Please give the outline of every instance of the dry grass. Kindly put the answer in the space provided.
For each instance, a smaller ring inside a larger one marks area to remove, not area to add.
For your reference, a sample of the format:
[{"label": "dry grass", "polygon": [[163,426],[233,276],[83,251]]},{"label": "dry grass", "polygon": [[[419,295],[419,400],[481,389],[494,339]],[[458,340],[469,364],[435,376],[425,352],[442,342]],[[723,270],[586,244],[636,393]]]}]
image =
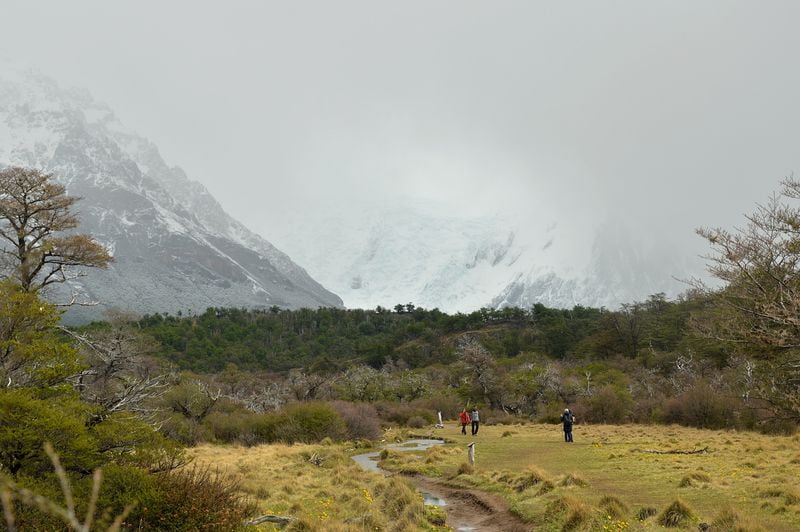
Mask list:
[{"label": "dry grass", "polygon": [[[341,446],[331,443],[323,445],[267,445],[248,447],[204,445],[190,451],[199,464],[210,464],[239,478],[242,491],[256,501],[259,514],[290,516],[297,519],[284,530],[328,531],[361,530],[434,530],[438,527],[427,519],[441,520],[441,516],[425,510],[421,497],[408,482],[400,478],[387,478],[362,471]],[[274,530],[274,524],[259,525],[260,530]]]},{"label": "dry grass", "polygon": [[[745,432],[704,430],[675,426],[575,426],[576,443],[564,444],[558,425],[487,426],[476,436],[476,473],[454,475],[466,458],[466,446],[473,438],[459,436],[460,427],[449,426],[432,434],[452,438],[456,443],[441,448],[421,461],[418,453],[394,453],[383,464],[388,468],[399,471],[412,471],[440,477],[457,486],[477,488],[498,493],[507,498],[514,512],[543,530],[560,530],[568,520],[565,515],[553,521],[551,504],[565,497],[591,508],[592,519],[580,521],[578,512],[570,522],[581,522],[576,529],[620,530],[624,529],[651,530],[664,529],[653,517],[663,514],[678,494],[698,519],[685,526],[695,527],[702,522],[711,523],[725,506],[736,507],[740,523],[746,520],[748,529],[800,531],[800,494],[791,487],[800,476],[800,442],[796,437],[770,436]],[[707,448],[709,453],[692,455],[644,453],[640,450],[690,450]],[[621,504],[613,505],[601,495],[612,497]],[[514,430],[514,437],[502,437],[509,430]],[[764,499],[761,494],[775,492]]]}]

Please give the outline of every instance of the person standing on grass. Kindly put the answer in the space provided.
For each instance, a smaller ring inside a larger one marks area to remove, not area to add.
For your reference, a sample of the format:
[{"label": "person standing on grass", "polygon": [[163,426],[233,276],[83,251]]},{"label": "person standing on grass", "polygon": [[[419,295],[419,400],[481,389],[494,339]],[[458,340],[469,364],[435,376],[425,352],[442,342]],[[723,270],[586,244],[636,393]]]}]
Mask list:
[{"label": "person standing on grass", "polygon": [[561,417],[561,421],[563,424],[565,442],[573,442],[572,432],[573,424],[575,420],[574,416],[570,410],[567,407]]},{"label": "person standing on grass", "polygon": [[461,433],[466,435],[466,427],[470,422],[470,414],[466,411],[465,407],[459,414],[459,419],[462,428]]},{"label": "person standing on grass", "polygon": [[477,434],[479,429],[480,419],[479,413],[476,407],[473,407],[470,413],[471,426],[472,434],[473,436]]}]

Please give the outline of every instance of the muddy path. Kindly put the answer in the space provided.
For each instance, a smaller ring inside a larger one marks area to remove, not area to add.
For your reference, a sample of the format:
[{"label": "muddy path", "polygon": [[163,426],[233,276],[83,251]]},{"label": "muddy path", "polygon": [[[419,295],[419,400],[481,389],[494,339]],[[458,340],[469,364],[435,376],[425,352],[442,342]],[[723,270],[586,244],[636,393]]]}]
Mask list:
[{"label": "muddy path", "polygon": [[510,511],[508,504],[503,498],[498,495],[476,490],[452,487],[434,479],[418,475],[406,476],[417,488],[421,492],[435,497],[445,502],[443,507],[447,515],[446,524],[457,531],[506,532],[517,532],[528,531],[532,529],[531,525],[525,523]]},{"label": "muddy path", "polygon": [[[423,497],[425,504],[442,507],[447,514],[446,524],[456,531],[463,532],[514,532],[531,530],[531,526],[527,525],[511,512],[506,501],[498,495],[476,490],[450,486],[438,480],[420,475],[403,475],[412,482]],[[417,451],[443,444],[441,440],[413,439],[402,443],[386,445],[385,448],[401,451]],[[389,476],[396,475],[378,467],[377,460],[380,452],[374,451],[351,457],[364,469]]]}]

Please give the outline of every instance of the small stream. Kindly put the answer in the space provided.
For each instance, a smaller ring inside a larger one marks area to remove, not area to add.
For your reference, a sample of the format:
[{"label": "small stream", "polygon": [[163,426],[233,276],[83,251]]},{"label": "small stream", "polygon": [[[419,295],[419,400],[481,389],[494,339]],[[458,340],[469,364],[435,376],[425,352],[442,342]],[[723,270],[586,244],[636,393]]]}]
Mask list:
[{"label": "small stream", "polygon": [[[443,440],[427,439],[411,439],[400,443],[384,445],[383,449],[388,449],[400,452],[413,451],[424,451],[434,446],[443,444]],[[385,475],[389,473],[378,466],[378,462],[380,451],[374,451],[354,456],[351,458],[365,470]],[[418,488],[419,493],[421,494],[426,505],[445,507],[447,506],[447,501],[441,497]],[[462,526],[454,529],[460,532],[472,532],[475,528]]]}]

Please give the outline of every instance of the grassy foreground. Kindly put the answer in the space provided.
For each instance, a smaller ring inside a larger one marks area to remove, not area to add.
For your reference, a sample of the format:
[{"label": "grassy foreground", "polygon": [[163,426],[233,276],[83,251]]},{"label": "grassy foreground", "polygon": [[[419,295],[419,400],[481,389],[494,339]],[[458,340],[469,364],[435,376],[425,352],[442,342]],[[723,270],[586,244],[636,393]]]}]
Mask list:
[{"label": "grassy foreground", "polygon": [[[439,510],[423,506],[422,498],[405,478],[385,478],[380,475],[363,471],[349,456],[358,452],[366,452],[370,449],[357,449],[355,444],[302,445],[269,444],[252,447],[224,445],[204,445],[189,450],[197,463],[208,466],[233,476],[240,481],[241,490],[257,503],[259,515],[268,514],[297,517],[296,521],[282,530],[326,531],[421,530],[444,530],[435,523],[444,523],[444,514]],[[278,530],[274,524],[261,524],[257,530]]]},{"label": "grassy foreground", "polygon": [[[575,444],[564,444],[559,426],[541,425],[483,426],[478,437],[462,436],[454,425],[428,432],[432,436],[447,438],[450,444],[419,453],[385,451],[381,466],[395,471],[426,474],[452,486],[495,492],[509,500],[512,511],[537,530],[662,530],[676,527],[696,530],[704,522],[713,530],[799,530],[800,522],[800,437],[767,436],[753,433],[702,430],[673,426],[575,426]],[[348,456],[366,451],[349,443],[324,445],[200,446],[192,451],[197,461],[239,476],[243,490],[256,500],[262,512],[300,517],[295,530],[435,530],[442,516],[425,507],[409,482],[397,477],[388,479],[361,471]],[[465,467],[467,442],[476,441],[476,470]],[[643,451],[690,450],[708,448],[707,454],[651,454]],[[399,439],[409,436],[401,431],[390,431],[386,438]],[[322,460],[319,466],[308,460],[316,455]]]},{"label": "grassy foreground", "polygon": [[[429,450],[424,458],[389,452],[381,464],[385,468],[408,473],[417,472],[440,478],[449,484],[497,492],[509,500],[515,513],[538,529],[553,530],[659,530],[668,525],[696,529],[702,522],[711,525],[713,530],[799,530],[800,523],[800,436],[780,437],[738,432],[701,430],[675,426],[575,426],[575,444],[564,444],[559,426],[547,425],[484,426],[477,437],[462,436],[453,425],[430,433],[459,443]],[[466,443],[476,441],[476,468],[471,472],[466,465]],[[655,454],[642,451],[694,450],[708,448],[708,454]]]}]

